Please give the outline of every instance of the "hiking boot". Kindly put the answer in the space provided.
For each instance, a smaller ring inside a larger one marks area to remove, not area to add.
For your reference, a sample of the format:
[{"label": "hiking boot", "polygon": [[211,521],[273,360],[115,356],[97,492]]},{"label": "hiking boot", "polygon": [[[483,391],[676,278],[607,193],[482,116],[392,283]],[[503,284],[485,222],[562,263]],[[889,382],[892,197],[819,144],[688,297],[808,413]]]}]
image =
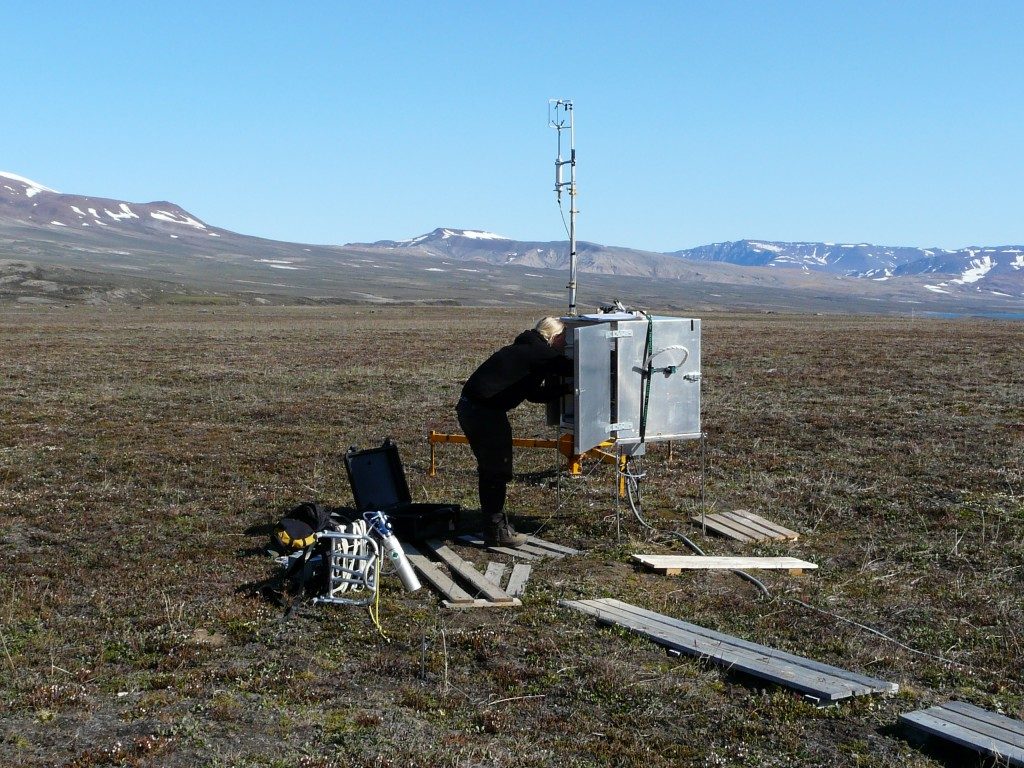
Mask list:
[{"label": "hiking boot", "polygon": [[502,524],[486,526],[484,532],[484,540],[487,546],[492,547],[518,548],[527,543],[529,537],[525,534],[517,533],[511,524],[505,523]]}]

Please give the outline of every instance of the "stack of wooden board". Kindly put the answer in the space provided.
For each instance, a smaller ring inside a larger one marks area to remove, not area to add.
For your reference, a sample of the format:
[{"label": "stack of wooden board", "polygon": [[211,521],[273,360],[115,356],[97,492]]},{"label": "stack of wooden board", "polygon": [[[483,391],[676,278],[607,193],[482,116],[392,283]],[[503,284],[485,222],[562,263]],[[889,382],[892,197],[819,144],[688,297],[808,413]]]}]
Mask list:
[{"label": "stack of wooden board", "polygon": [[1024,766],[1024,722],[991,712],[963,702],[954,701],[941,705],[900,715],[901,724],[994,757],[999,765]]},{"label": "stack of wooden board", "polygon": [[693,515],[690,521],[715,532],[742,542],[773,540],[797,540],[798,533],[746,510],[733,510],[735,511],[703,515]]},{"label": "stack of wooden board", "polygon": [[[403,542],[403,548],[411,564],[444,598],[442,605],[451,608],[512,607],[521,605],[521,601],[488,579],[469,562],[438,540],[429,540],[419,544],[433,559],[413,545]],[[440,564],[446,565],[449,573],[441,569]]]},{"label": "stack of wooden board", "polygon": [[708,659],[728,669],[743,672],[796,690],[819,703],[829,703],[853,696],[874,693],[894,693],[898,691],[898,684],[862,675],[710,630],[609,598],[596,600],[562,601],[563,605],[596,617],[600,623],[618,625],[643,635],[675,652]]}]

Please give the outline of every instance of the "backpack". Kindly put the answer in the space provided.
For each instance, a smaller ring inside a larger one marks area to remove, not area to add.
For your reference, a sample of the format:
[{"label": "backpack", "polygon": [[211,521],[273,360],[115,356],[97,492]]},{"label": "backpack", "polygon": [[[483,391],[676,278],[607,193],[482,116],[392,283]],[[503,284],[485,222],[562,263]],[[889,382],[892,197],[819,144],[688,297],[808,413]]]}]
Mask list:
[{"label": "backpack", "polygon": [[275,526],[272,537],[275,548],[279,549],[286,553],[304,549],[316,542],[316,533],[324,530],[332,524],[330,510],[322,505],[312,502],[303,502],[287,512]]}]

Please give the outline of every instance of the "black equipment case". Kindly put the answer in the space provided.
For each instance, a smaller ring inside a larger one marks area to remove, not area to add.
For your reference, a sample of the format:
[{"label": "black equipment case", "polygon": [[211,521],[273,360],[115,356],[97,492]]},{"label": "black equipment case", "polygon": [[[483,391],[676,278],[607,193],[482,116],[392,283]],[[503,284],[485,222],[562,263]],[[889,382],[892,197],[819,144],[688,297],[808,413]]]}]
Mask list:
[{"label": "black equipment case", "polygon": [[398,538],[412,540],[447,537],[455,531],[458,525],[461,508],[457,504],[413,503],[396,443],[388,437],[379,448],[360,450],[355,447],[349,449],[345,456],[345,464],[357,510],[361,513],[367,511],[382,511],[387,515]]}]

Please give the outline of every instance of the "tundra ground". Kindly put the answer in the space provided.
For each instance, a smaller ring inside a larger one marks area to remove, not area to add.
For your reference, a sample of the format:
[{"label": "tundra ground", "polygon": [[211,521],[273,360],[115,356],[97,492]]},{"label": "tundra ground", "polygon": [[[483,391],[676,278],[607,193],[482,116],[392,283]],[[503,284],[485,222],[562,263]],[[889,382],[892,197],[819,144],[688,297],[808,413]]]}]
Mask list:
[{"label": "tundra ground", "polygon": [[[382,578],[382,638],[363,608],[303,607],[290,619],[251,586],[275,572],[263,548],[273,521],[299,500],[351,504],[342,457],[349,445],[375,446],[387,435],[398,440],[414,499],[462,503],[472,523],[476,505],[473,462],[465,446],[440,447],[438,476],[429,478],[428,430],[457,431],[453,410],[461,382],[482,359],[545,311],[442,308],[0,308],[0,635],[1,763],[26,766],[822,766],[938,766],[941,753],[908,740],[894,726],[899,713],[955,698],[1024,717],[1024,368],[1020,360],[1021,325],[986,321],[717,314],[704,316],[704,425],[708,435],[704,492],[708,510],[750,509],[801,532],[797,543],[749,546],[703,535],[685,521],[701,499],[700,455],[694,444],[653,447],[644,462],[643,512],[654,533],[623,509],[618,532],[612,469],[590,464],[583,478],[567,478],[548,451],[520,451],[509,507],[519,526],[587,551],[583,555],[535,565],[521,609],[446,611],[429,589],[406,594],[393,574]],[[671,658],[650,642],[558,607],[559,599],[611,596],[738,636],[901,684],[901,692],[818,708],[791,692],[733,676],[697,660]],[[801,577],[761,571],[770,599],[729,573],[696,572],[670,578],[633,569],[631,552],[682,552],[670,531],[684,530],[710,554],[791,555],[819,563],[819,570]],[[513,421],[522,436],[547,435],[540,407],[522,407]],[[482,567],[488,556],[456,547]]]}]

